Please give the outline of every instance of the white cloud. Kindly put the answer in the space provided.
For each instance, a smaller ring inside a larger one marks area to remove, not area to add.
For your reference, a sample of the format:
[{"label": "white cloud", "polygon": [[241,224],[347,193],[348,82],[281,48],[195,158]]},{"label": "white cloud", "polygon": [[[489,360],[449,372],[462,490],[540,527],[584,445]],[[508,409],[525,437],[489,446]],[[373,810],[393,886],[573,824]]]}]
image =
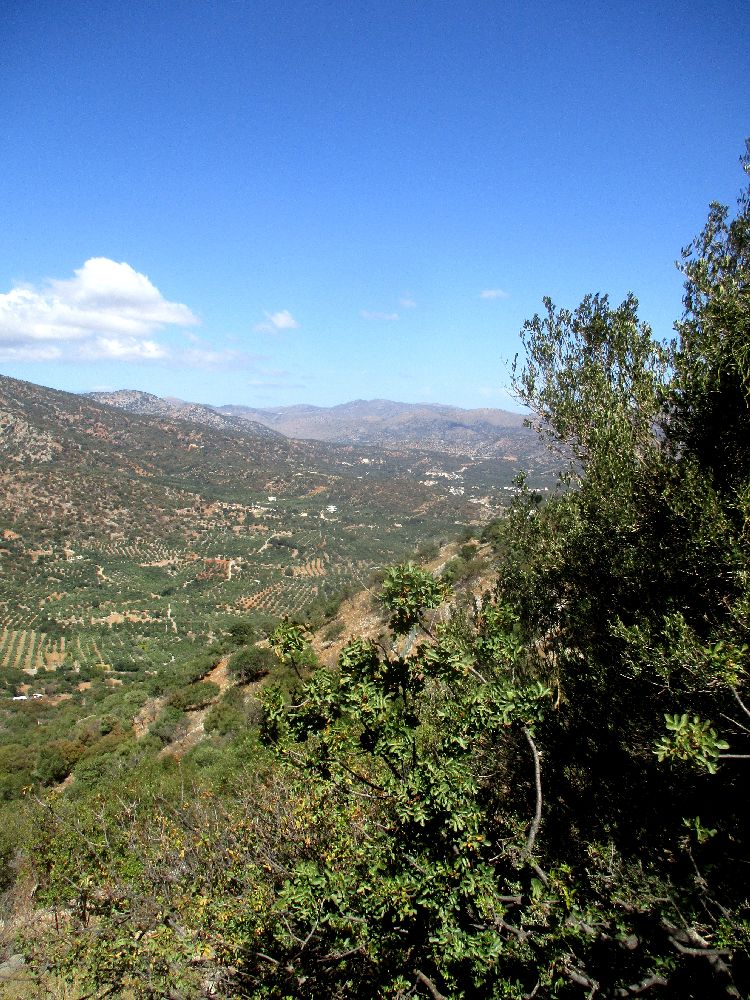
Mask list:
[{"label": "white cloud", "polygon": [[0,341],[0,361],[7,362],[44,362],[62,360],[63,353],[60,347],[52,345],[41,347],[31,345],[15,346],[4,346]]},{"label": "white cloud", "polygon": [[240,368],[255,367],[258,357],[239,350],[226,348],[214,349],[206,347],[193,347],[187,349],[180,354],[177,360],[191,367],[227,367]]},{"label": "white cloud", "polygon": [[399,299],[399,304],[404,308],[412,309],[417,307],[417,303],[412,297],[407,295]]},{"label": "white cloud", "polygon": [[507,299],[510,294],[502,289],[496,288],[498,289],[486,289],[480,292],[480,298],[486,300],[492,300]]},{"label": "white cloud", "polygon": [[274,313],[263,312],[267,319],[263,322],[255,325],[253,329],[257,332],[269,332],[273,333],[285,330],[299,329],[300,323],[293,317],[289,310],[282,310]]},{"label": "white cloud", "polygon": [[390,322],[399,320],[399,314],[394,312],[390,313],[374,311],[360,310],[360,316],[364,319],[374,321],[383,321]]},{"label": "white cloud", "polygon": [[169,353],[163,346],[152,340],[139,340],[133,337],[97,337],[79,346],[78,355],[82,360],[119,360],[124,361],[157,360],[166,358]]},{"label": "white cloud", "polygon": [[199,324],[199,320],[186,305],[168,301],[146,276],[134,270],[129,264],[99,257],[87,260],[69,280],[51,279],[41,287],[18,285],[0,296],[0,357],[4,360],[85,360],[96,359],[139,360],[164,358],[168,351],[149,337],[169,325],[187,326]]}]

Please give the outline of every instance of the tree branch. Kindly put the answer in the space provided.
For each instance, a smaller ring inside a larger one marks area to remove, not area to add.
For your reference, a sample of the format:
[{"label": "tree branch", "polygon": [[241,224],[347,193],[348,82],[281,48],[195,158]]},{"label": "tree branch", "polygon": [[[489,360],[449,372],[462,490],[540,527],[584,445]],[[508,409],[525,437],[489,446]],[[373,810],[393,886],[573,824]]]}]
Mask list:
[{"label": "tree branch", "polygon": [[435,1000],[449,1000],[449,998],[442,994],[435,985],[424,973],[417,969],[415,971],[415,975],[418,981],[425,985],[434,999]]},{"label": "tree branch", "polygon": [[575,984],[586,988],[590,988],[589,998],[593,997],[599,989],[599,983],[588,976],[581,970],[568,966],[565,970],[568,976]]},{"label": "tree branch", "polygon": [[536,806],[535,815],[527,838],[526,851],[529,855],[532,853],[541,822],[542,802],[541,771],[541,765],[539,752],[528,728],[524,726],[523,730],[533,756],[536,794]]},{"label": "tree branch", "polygon": [[686,946],[674,937],[670,937],[670,942],[674,948],[683,954],[700,957],[712,958],[721,957],[731,957],[732,953],[732,949],[720,949],[706,948]]},{"label": "tree branch", "polygon": [[[527,838],[526,849],[527,855],[531,856],[541,823],[542,803],[541,768],[541,760],[539,752],[527,726],[523,726],[523,730],[532,753],[534,762],[536,798],[536,806],[534,818]],[[534,862],[532,867],[545,886],[548,882],[547,876],[538,864]]]},{"label": "tree branch", "polygon": [[482,684],[487,684],[487,680],[483,677],[481,673],[469,664],[464,664],[464,665],[472,675],[479,679]]},{"label": "tree branch", "polygon": [[316,960],[319,964],[323,964],[329,962],[339,961],[345,958],[349,957],[362,951],[362,946],[361,944],[344,952],[338,953],[332,952]]},{"label": "tree branch", "polygon": [[750,710],[743,702],[734,686],[730,686],[730,689],[735,699],[740,707],[746,715],[750,718]]},{"label": "tree branch", "polygon": [[260,951],[255,952],[256,957],[268,962],[276,966],[280,964],[278,960]]},{"label": "tree branch", "polygon": [[643,980],[640,984],[636,984],[626,987],[618,988],[615,992],[615,996],[620,997],[627,997],[640,994],[652,988],[659,986],[667,986],[669,981],[658,975],[652,975]]}]

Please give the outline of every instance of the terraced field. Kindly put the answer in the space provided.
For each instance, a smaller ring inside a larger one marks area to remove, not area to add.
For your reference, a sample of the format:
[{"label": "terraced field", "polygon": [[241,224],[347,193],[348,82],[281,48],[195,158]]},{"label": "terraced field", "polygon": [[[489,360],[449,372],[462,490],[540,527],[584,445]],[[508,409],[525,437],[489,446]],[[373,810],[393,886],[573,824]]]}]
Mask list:
[{"label": "terraced field", "polygon": [[42,670],[52,670],[66,657],[65,637],[51,638],[44,632],[38,632],[33,629],[11,628],[10,623],[0,630],[0,670],[11,668],[33,675]]},{"label": "terraced field", "polygon": [[[361,587],[378,567],[409,554],[424,537],[424,518],[362,522],[341,499],[339,490],[337,510],[320,517],[319,494],[306,498],[253,497],[251,502],[219,508],[217,503],[202,506],[189,531],[163,539],[94,537],[66,537],[42,543],[37,530],[17,517],[6,533],[0,559],[0,668],[21,683],[20,673],[37,675],[54,694],[51,672],[64,668],[87,680],[91,671],[105,671],[128,682],[149,671],[159,672],[182,661],[197,645],[210,643],[231,622],[243,617],[303,617],[313,601],[330,598],[345,588]],[[455,518],[443,517],[431,525],[448,534],[456,532]]]}]

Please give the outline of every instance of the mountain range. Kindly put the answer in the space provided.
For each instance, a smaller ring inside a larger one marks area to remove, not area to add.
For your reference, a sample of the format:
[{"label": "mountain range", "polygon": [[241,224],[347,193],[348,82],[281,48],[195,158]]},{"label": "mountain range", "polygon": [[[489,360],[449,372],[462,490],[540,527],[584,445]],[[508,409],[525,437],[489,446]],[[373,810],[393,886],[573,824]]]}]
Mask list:
[{"label": "mountain range", "polygon": [[303,404],[276,408],[259,408],[241,405],[208,406],[131,390],[90,393],[89,398],[130,412],[183,419],[222,429],[252,429],[255,433],[276,432],[288,438],[402,449],[417,449],[484,459],[517,456],[536,446],[536,435],[525,426],[523,414],[492,408],[465,409],[444,405],[422,403],[412,404],[380,399],[354,401],[331,407],[322,407]]}]

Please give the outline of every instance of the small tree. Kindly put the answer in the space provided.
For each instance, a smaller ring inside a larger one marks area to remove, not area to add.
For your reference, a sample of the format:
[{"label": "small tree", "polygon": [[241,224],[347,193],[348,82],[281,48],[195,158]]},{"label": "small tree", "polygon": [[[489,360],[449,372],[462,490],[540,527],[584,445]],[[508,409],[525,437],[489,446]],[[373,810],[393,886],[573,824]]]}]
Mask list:
[{"label": "small tree", "polygon": [[229,670],[239,683],[246,684],[258,681],[269,674],[279,662],[273,650],[267,646],[248,645],[234,652],[229,660]]},{"label": "small tree", "polygon": [[276,627],[270,637],[271,648],[280,662],[286,666],[291,666],[298,678],[302,680],[303,670],[313,666],[315,659],[308,637],[308,632],[304,626],[285,617]]}]

